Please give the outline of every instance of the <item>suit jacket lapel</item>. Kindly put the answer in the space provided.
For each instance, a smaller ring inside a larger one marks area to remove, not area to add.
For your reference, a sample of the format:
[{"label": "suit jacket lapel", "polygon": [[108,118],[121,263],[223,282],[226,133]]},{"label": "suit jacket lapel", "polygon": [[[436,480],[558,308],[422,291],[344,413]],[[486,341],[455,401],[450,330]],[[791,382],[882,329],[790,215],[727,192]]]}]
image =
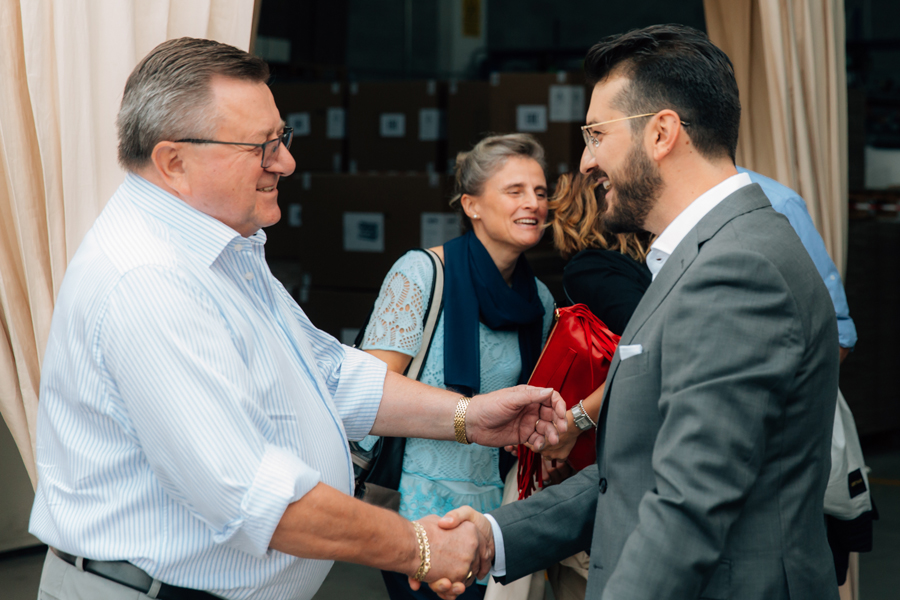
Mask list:
[{"label": "suit jacket lapel", "polygon": [[[697,256],[702,245],[711,238],[727,223],[739,216],[758,209],[772,206],[758,184],[753,183],[732,193],[709,212],[685,237],[678,245],[648,289],[628,323],[620,339],[620,345],[628,345],[647,320],[659,306]],[[620,362],[618,350],[614,356],[610,366],[603,398],[604,410],[607,398],[611,390],[613,378]]]}]

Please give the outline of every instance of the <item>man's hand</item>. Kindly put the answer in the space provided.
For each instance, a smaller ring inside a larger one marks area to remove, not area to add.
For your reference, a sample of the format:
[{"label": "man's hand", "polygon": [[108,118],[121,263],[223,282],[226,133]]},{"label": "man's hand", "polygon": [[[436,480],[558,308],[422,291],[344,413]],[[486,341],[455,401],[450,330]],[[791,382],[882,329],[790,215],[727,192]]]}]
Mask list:
[{"label": "man's hand", "polygon": [[566,412],[567,424],[567,429],[559,434],[559,442],[555,444],[547,444],[543,449],[537,450],[532,450],[541,454],[543,458],[562,461],[566,460],[582,431],[574,423],[574,418],[570,410]]},{"label": "man's hand", "polygon": [[500,447],[513,444],[528,443],[532,448],[541,449],[548,445],[559,444],[559,433],[567,430],[565,402],[558,393],[550,388],[542,388],[520,385],[515,387],[500,390],[487,394],[475,396],[469,404],[466,417],[467,440],[486,446]]},{"label": "man's hand", "polygon": [[[440,597],[445,600],[452,600],[464,592],[467,586],[472,584],[477,579],[482,579],[489,573],[494,557],[494,541],[490,522],[480,513],[467,506],[448,512],[437,524],[444,530],[455,530],[473,525],[477,531],[479,540],[478,549],[478,569],[472,569],[473,576],[467,580],[455,579],[447,577],[433,580],[429,577],[431,589]],[[409,582],[413,586],[414,579]],[[417,585],[412,589],[418,589]]]},{"label": "man's hand", "polygon": [[[460,592],[447,597],[454,598],[465,590],[466,585],[471,584],[479,572],[489,570],[490,562],[484,567],[481,547],[484,543],[481,534],[472,522],[457,523],[458,527],[446,527],[438,524],[439,518],[435,515],[431,515],[417,521],[424,528],[429,542],[431,567],[424,579],[425,582],[448,581],[463,582],[455,588]],[[421,583],[413,577],[422,562],[417,557],[413,568],[407,572],[412,590],[418,590]],[[448,590],[452,587],[448,584]]]}]

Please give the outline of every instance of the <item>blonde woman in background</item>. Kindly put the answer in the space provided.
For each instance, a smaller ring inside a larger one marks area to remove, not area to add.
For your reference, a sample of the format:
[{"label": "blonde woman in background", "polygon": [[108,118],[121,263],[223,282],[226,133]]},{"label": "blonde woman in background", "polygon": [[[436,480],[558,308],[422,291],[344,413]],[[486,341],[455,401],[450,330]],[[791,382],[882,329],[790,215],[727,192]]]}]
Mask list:
[{"label": "blonde woman in background", "polygon": [[[460,214],[465,234],[433,249],[445,263],[443,305],[420,380],[434,386],[452,389],[469,396],[527,382],[546,339],[554,310],[553,298],[546,286],[535,278],[523,253],[538,243],[544,234],[548,200],[543,147],[528,133],[486,137],[470,151],[457,157],[456,192],[451,204]],[[401,495],[400,514],[414,520],[431,514],[442,515],[461,506],[471,506],[483,513],[499,508],[504,484],[499,449],[480,446],[410,439],[406,443],[399,489]],[[387,362],[388,368],[401,374],[421,348],[424,318],[434,275],[432,261],[421,252],[409,252],[399,259],[386,276],[360,348]],[[438,597],[427,585],[414,592],[410,587],[405,574],[382,572],[391,600],[434,600]],[[486,585],[472,584],[460,598],[478,600],[484,595]]]}]

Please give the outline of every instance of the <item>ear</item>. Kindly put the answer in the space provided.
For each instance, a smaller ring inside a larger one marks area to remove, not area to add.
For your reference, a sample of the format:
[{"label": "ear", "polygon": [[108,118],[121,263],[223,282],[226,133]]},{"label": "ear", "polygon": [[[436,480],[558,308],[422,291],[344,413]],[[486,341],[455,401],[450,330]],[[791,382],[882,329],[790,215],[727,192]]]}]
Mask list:
[{"label": "ear", "polygon": [[479,214],[480,201],[477,197],[467,194],[463,194],[460,200],[461,205],[466,215],[472,220],[474,214],[475,215]]},{"label": "ear", "polygon": [[181,196],[190,196],[190,185],[184,160],[184,147],[176,142],[166,141],[161,141],[154,148],[151,154],[151,162],[156,172],[166,185],[175,191]]},{"label": "ear", "polygon": [[685,132],[679,116],[676,112],[670,109],[666,109],[657,114],[648,130],[650,157],[657,162],[669,155],[675,148],[678,142],[689,142],[689,138]]}]

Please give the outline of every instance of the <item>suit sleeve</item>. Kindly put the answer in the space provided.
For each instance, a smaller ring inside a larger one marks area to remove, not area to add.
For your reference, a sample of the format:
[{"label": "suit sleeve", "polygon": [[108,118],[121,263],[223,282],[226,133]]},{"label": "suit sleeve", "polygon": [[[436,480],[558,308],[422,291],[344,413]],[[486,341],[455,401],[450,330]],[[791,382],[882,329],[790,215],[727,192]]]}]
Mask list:
[{"label": "suit sleeve", "polygon": [[507,567],[506,576],[497,580],[505,584],[542,569],[578,552],[590,550],[597,502],[599,477],[596,465],[591,465],[561,484],[549,487],[523,501],[510,503],[490,513],[496,520],[502,531]]},{"label": "suit sleeve", "polygon": [[766,454],[767,428],[775,427],[784,414],[784,402],[806,346],[794,296],[778,270],[765,258],[752,252],[736,250],[699,258],[667,300],[661,347],[661,386],[658,407],[662,421],[651,457],[656,486],[645,494],[638,505],[638,525],[628,538],[605,589],[603,599],[655,600],[696,598],[707,583],[722,554],[729,533],[759,475]]}]

